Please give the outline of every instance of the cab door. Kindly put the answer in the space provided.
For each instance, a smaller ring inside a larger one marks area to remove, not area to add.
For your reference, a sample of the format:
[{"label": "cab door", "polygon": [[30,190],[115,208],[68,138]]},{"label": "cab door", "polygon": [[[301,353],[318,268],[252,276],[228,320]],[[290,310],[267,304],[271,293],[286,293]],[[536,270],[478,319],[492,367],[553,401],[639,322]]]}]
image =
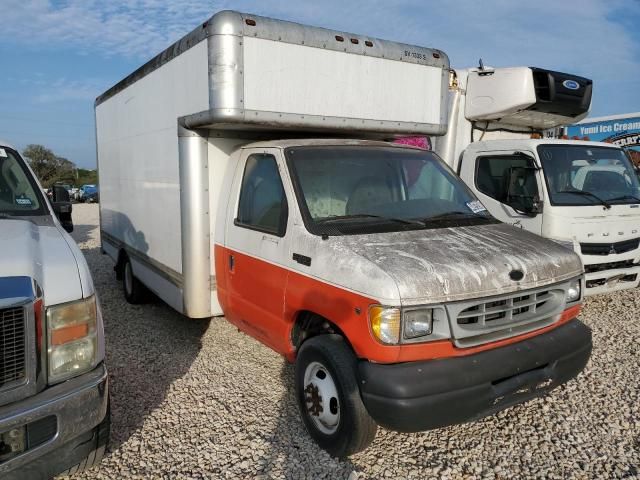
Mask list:
[{"label": "cab door", "polygon": [[287,235],[291,200],[286,193],[282,176],[284,166],[279,149],[243,149],[233,182],[227,215],[225,238],[225,257],[228,299],[227,317],[241,329],[278,351],[283,351],[286,346],[286,327],[283,319],[285,292],[288,277],[287,260],[290,256],[290,247]]},{"label": "cab door", "polygon": [[[533,153],[529,152],[509,151],[489,151],[470,154],[464,154],[460,171],[460,175],[467,185],[471,187],[475,194],[493,216],[499,220],[541,235],[543,218],[540,210],[543,202],[543,190],[541,182],[541,171],[536,165]],[[527,201],[538,205],[539,213],[528,211],[523,207],[519,206]]]}]

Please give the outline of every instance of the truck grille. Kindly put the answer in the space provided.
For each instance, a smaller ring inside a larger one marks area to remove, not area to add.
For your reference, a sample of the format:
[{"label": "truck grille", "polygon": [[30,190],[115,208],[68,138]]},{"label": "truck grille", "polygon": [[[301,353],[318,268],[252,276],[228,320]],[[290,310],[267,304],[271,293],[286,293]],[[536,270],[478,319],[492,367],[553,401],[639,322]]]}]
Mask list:
[{"label": "truck grille", "polygon": [[0,309],[0,389],[11,384],[21,382],[26,379],[26,342],[25,319],[25,309],[22,307]]},{"label": "truck grille", "polygon": [[640,238],[633,239],[614,243],[581,243],[580,245],[582,254],[587,255],[591,255],[606,256],[612,254],[622,254],[637,249],[640,244]]},{"label": "truck grille", "polygon": [[527,314],[534,313],[540,308],[544,306],[552,297],[549,291],[543,291],[526,295],[497,300],[472,306],[464,310],[458,315],[457,322],[461,325],[478,324],[482,326],[499,321],[511,321],[516,322],[522,317]]},{"label": "truck grille", "polygon": [[470,347],[526,333],[550,325],[558,320],[558,316],[563,310],[565,306],[565,293],[569,286],[568,282],[560,284],[483,299],[479,299],[453,303],[446,306],[455,343],[459,347]]}]

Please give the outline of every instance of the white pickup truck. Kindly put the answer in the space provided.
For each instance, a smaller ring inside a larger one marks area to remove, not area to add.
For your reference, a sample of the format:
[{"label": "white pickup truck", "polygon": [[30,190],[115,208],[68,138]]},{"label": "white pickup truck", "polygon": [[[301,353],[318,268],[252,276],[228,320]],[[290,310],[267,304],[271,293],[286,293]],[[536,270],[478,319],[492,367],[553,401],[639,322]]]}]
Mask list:
[{"label": "white pickup truck", "polygon": [[89,468],[100,461],[107,445],[110,425],[107,372],[104,362],[104,337],[101,313],[90,272],[82,253],[67,232],[73,230],[68,192],[62,187],[54,187],[53,202],[48,201],[30,168],[13,146],[0,141],[0,479],[49,478],[62,472],[73,473]]}]

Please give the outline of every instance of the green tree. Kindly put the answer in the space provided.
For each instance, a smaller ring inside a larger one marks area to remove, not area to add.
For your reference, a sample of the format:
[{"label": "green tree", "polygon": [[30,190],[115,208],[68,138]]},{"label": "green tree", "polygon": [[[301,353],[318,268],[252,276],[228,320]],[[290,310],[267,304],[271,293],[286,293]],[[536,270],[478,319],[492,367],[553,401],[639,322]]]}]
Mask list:
[{"label": "green tree", "polygon": [[41,145],[30,144],[24,149],[23,154],[28,160],[31,167],[45,189],[56,183],[74,183],[75,179],[75,164],[67,159],[56,155],[53,151]]},{"label": "green tree", "polygon": [[86,184],[98,184],[98,175],[96,170],[93,170],[78,168],[76,172],[77,172],[76,177],[74,183],[79,186]]}]

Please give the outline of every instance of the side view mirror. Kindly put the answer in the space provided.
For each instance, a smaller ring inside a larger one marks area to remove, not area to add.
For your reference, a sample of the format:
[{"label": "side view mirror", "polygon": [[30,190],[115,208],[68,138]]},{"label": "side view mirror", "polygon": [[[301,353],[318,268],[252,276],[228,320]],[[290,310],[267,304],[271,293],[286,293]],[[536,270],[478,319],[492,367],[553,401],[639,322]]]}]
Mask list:
[{"label": "side view mirror", "polygon": [[72,205],[68,191],[65,187],[58,185],[54,185],[52,188],[52,203],[53,209],[62,226],[67,232],[71,233],[74,230],[72,218]]},{"label": "side view mirror", "polygon": [[542,202],[539,198],[536,179],[536,173],[537,169],[534,167],[511,167],[508,171],[508,183],[506,201],[505,203],[513,208],[516,212],[530,217],[534,217],[542,212]]}]

